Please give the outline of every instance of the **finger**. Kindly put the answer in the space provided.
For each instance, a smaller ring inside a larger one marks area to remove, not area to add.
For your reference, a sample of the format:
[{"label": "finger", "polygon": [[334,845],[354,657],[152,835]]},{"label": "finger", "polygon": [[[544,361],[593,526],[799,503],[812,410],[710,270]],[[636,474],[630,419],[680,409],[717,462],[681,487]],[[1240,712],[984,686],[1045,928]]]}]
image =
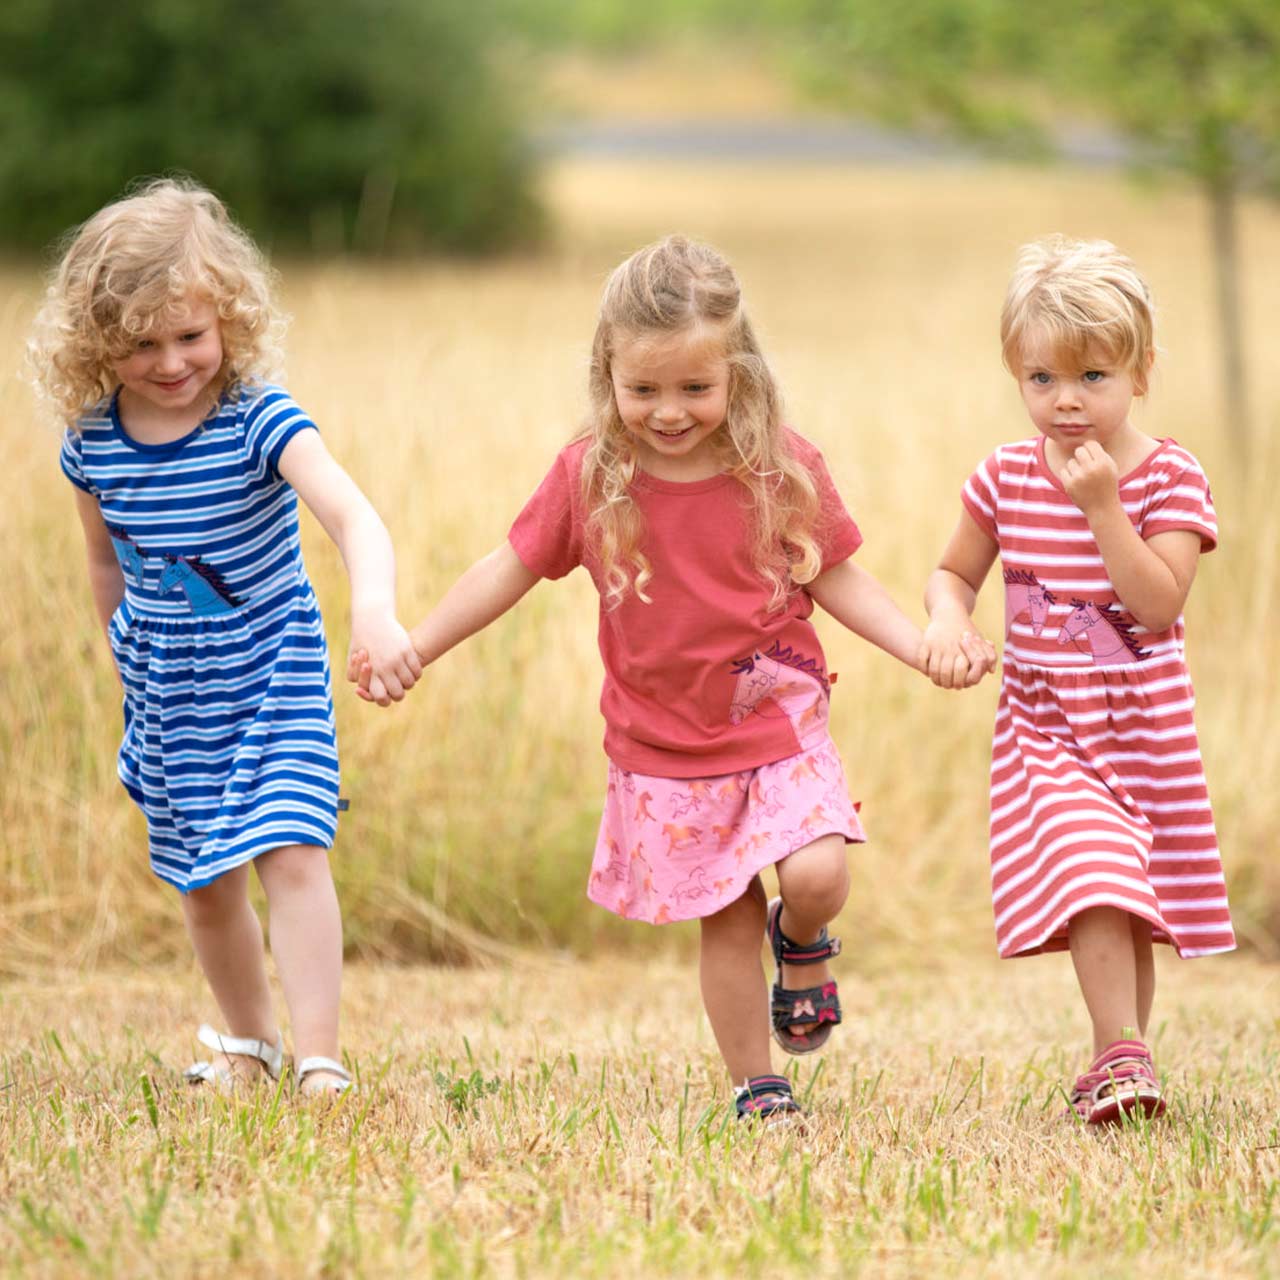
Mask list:
[{"label": "finger", "polygon": [[373,675],[373,669],[371,664],[366,661],[361,665],[358,682],[360,687],[366,692],[370,692]]},{"label": "finger", "polygon": [[396,669],[396,673],[399,679],[403,688],[406,692],[414,687],[417,681],[417,676],[406,661],[402,661]]},{"label": "finger", "polygon": [[370,703],[374,702],[372,695],[364,688],[357,686],[355,690],[356,695],[361,699]]},{"label": "finger", "polygon": [[346,677],[348,681],[355,681],[358,677],[359,668],[365,660],[366,655],[363,650],[352,650],[349,654],[347,664]]},{"label": "finger", "polygon": [[967,685],[970,666],[969,660],[964,653],[958,653],[954,660],[952,668],[952,679],[951,688],[956,689],[962,688]]},{"label": "finger", "polygon": [[406,659],[406,663],[414,676],[415,680],[421,677],[424,669],[424,665],[421,658],[416,649],[411,646],[408,651]]},{"label": "finger", "polygon": [[374,700],[380,706],[384,707],[390,705],[390,698],[387,692],[384,684],[381,678],[375,674],[372,678],[370,684],[370,693]]}]

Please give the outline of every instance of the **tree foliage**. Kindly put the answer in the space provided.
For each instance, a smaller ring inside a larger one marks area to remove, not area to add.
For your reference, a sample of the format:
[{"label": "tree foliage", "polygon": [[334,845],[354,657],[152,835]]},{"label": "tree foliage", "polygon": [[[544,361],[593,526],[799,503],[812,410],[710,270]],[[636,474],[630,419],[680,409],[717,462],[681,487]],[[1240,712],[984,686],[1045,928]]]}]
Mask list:
[{"label": "tree foliage", "polygon": [[484,6],[453,0],[238,0],[188,5],[167,0],[6,0],[0,7],[0,242],[37,248],[114,196],[139,175],[188,171],[222,195],[251,230],[278,245],[328,250],[483,249],[526,234],[537,219],[529,188],[530,163],[485,48],[491,28]]}]

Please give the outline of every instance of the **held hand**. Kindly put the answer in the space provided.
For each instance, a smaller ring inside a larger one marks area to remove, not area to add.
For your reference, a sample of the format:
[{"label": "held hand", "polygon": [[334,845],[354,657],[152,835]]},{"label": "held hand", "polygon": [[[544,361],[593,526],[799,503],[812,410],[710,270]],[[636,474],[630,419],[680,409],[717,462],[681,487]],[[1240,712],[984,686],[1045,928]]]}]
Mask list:
[{"label": "held hand", "polygon": [[347,679],[358,684],[358,695],[381,706],[400,701],[421,675],[422,663],[406,631],[391,614],[381,612],[375,615],[353,618],[351,646],[347,667]]},{"label": "held hand", "polygon": [[1119,500],[1119,476],[1115,461],[1096,441],[1088,441],[1077,448],[1063,466],[1060,477],[1067,494],[1085,514]]},{"label": "held hand", "polygon": [[952,689],[972,687],[989,671],[994,669],[996,662],[995,648],[974,629],[971,622],[936,618],[931,620],[925,631],[918,658],[920,668],[938,687]]}]

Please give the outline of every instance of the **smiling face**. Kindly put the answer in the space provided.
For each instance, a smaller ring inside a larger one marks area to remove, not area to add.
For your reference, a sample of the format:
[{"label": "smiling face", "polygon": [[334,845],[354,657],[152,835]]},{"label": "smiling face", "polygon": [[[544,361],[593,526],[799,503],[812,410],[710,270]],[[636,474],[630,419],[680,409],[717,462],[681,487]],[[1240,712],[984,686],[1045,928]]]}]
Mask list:
[{"label": "smiling face", "polygon": [[728,412],[730,367],[718,335],[699,331],[657,336],[643,334],[619,340],[610,364],[614,396],[621,421],[638,445],[641,468],[660,479],[694,481],[715,476],[720,470],[712,441],[724,423]]},{"label": "smiling face", "polygon": [[210,390],[216,391],[224,355],[220,323],[215,306],[209,300],[192,296],[165,318],[114,368],[121,387],[120,410],[133,423],[139,421],[159,429],[171,428],[178,430],[196,425],[210,406]]},{"label": "smiling face", "polygon": [[1056,461],[1070,457],[1080,445],[1093,440],[1114,457],[1124,457],[1139,435],[1128,419],[1134,397],[1145,393],[1145,383],[1099,348],[1079,354],[1052,350],[1044,340],[1033,340],[1026,345],[1016,369],[1021,395],[1034,425],[1045,437]]}]

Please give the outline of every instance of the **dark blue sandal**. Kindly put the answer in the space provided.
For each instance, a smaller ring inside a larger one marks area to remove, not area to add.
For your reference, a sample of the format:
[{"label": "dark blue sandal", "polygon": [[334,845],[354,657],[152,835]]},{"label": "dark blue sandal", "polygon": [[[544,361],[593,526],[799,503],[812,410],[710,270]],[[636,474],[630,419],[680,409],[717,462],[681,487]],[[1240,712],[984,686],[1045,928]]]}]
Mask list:
[{"label": "dark blue sandal", "polygon": [[[782,898],[775,898],[769,904],[766,925],[766,935],[770,944],[777,972],[771,995],[771,1020],[773,1037],[786,1052],[793,1055],[802,1055],[814,1052],[825,1044],[835,1026],[843,1020],[836,981],[832,980],[817,987],[790,990],[781,985],[782,964],[802,965],[819,963],[839,954],[841,949],[840,939],[829,937],[825,926],[815,942],[800,945],[785,936],[780,927]],[[795,1033],[790,1028],[795,1024],[805,1022],[817,1024],[804,1034]]]},{"label": "dark blue sandal", "polygon": [[790,1081],[784,1076],[767,1075],[748,1079],[745,1084],[734,1090],[737,1119],[751,1118],[760,1120],[766,1123],[779,1123],[792,1115],[803,1115],[803,1110],[794,1098]]}]

